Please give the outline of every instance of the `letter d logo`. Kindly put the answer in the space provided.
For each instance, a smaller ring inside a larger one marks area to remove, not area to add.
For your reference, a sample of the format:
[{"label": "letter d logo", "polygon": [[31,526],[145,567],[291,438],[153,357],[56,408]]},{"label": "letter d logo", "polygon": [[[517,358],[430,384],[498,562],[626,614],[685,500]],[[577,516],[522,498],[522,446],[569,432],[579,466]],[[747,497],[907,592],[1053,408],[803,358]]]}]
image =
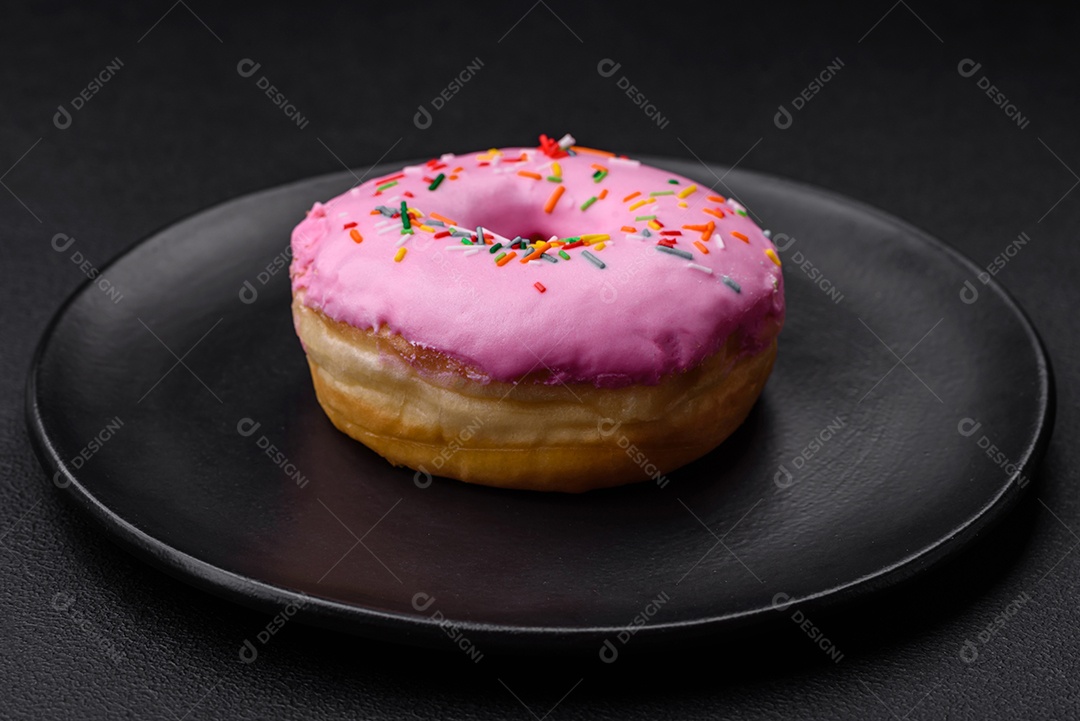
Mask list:
[{"label": "letter d logo", "polygon": [[413,119],[414,124],[419,130],[426,130],[431,126],[433,121],[431,113],[426,108],[423,104],[418,106],[418,110]]},{"label": "letter d logo", "polygon": [[778,112],[774,116],[774,123],[776,127],[782,130],[788,129],[793,124],[793,118],[791,114],[782,103],[778,108]]},{"label": "letter d logo", "polygon": [[61,130],[65,130],[71,126],[72,122],[72,117],[68,110],[61,103],[58,107],[53,119],[54,126]]}]

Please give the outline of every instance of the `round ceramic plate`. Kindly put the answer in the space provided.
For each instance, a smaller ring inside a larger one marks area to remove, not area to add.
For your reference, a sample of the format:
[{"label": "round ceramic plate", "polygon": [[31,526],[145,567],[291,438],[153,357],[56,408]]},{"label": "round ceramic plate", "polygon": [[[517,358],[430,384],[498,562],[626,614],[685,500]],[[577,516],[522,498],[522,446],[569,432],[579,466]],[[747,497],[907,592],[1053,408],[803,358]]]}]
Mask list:
[{"label": "round ceramic plate", "polygon": [[[671,159],[645,158],[741,200],[773,235],[784,262],[788,315],[773,376],[743,428],[714,452],[660,480],[580,495],[513,492],[415,476],[336,431],[316,403],[303,353],[292,328],[288,271],[290,230],[314,201],[338,195],[357,181],[351,172],[316,178],[236,199],[168,227],[129,250],[73,296],[54,319],[39,349],[27,389],[29,423],[47,473],[116,540],[159,568],[213,593],[274,612],[284,609],[312,623],[374,637],[471,650],[590,647],[617,651],[622,643],[672,642],[781,616],[773,610],[795,602],[820,605],[854,601],[911,577],[960,549],[1017,503],[1051,431],[1052,387],[1048,362],[1037,335],[1014,302],[976,267],[940,243],[897,219],[843,197],[771,176]],[[393,165],[364,172],[373,178]]]}]

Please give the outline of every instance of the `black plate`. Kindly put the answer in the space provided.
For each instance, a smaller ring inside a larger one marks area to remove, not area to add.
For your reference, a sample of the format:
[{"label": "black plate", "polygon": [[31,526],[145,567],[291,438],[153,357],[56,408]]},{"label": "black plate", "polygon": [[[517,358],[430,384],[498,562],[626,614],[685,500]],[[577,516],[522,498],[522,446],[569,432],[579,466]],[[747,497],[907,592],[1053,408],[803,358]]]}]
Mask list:
[{"label": "black plate", "polygon": [[740,198],[774,233],[783,253],[789,314],[775,371],[758,406],[734,437],[705,458],[670,475],[666,488],[650,483],[576,496],[512,492],[415,477],[334,430],[315,400],[303,354],[292,329],[286,254],[290,230],[314,201],[337,195],[356,181],[350,173],[322,177],[236,199],[168,227],[127,252],[70,299],[47,330],[30,376],[28,415],[48,475],[124,545],[163,570],[227,598],[274,611],[300,602],[300,617],[317,624],[386,639],[478,649],[595,646],[679,639],[781,616],[772,609],[794,601],[822,604],[863,597],[913,576],[961,548],[1015,505],[1048,438],[1052,422],[1051,374],[1039,338],[1014,302],[968,261],[911,226],[851,200],[775,177],[669,159],[646,159]]}]

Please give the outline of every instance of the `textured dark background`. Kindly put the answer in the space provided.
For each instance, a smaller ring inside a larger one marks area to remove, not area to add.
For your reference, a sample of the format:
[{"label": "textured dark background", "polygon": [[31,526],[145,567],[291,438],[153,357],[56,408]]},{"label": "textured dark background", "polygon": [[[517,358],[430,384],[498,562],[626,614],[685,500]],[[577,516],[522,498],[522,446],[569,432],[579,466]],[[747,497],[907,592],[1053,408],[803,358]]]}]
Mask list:
[{"label": "textured dark background", "polygon": [[[37,5],[32,11],[6,7],[0,29],[0,235],[3,239],[0,479],[0,717],[317,718],[394,717],[515,718],[1064,718],[1080,716],[1080,618],[1075,591],[1080,572],[1080,493],[1075,489],[1079,325],[1075,321],[1080,136],[1075,132],[1080,99],[1077,11],[1024,9],[1008,15],[950,11],[925,2],[867,3],[829,14],[812,4],[585,6],[555,0],[462,10],[454,3],[389,7],[346,3],[226,8],[196,0],[163,1],[120,10]],[[1035,488],[1011,520],[950,565],[872,604],[815,619],[845,655],[834,665],[791,623],[741,638],[717,640],[698,652],[627,653],[610,667],[588,658],[488,659],[476,666],[457,655],[370,643],[290,624],[248,665],[238,660],[238,646],[270,619],[193,590],[144,566],[113,545],[56,493],[34,458],[23,422],[24,381],[34,346],[55,308],[84,278],[49,242],[57,232],[75,237],[81,252],[97,266],[163,224],[238,194],[353,165],[509,144],[569,131],[585,144],[629,152],[703,158],[797,178],[858,198],[921,226],[984,265],[1024,231],[1032,241],[996,276],[1026,308],[1045,340],[1057,372],[1059,421]],[[476,57],[484,66],[421,131],[412,117]],[[781,131],[773,116],[838,57],[844,67]],[[123,68],[60,130],[53,116],[116,57]],[[309,122],[300,130],[255,85],[265,74]],[[659,129],[615,84],[625,74],[669,121]],[[976,86],[985,74],[1030,122],[1021,129]],[[975,640],[1017,597],[1029,598],[984,643]],[[262,64],[255,77],[242,78],[236,64],[247,57]],[[971,664],[960,658],[965,639],[977,642],[980,657]],[[983,65],[972,78],[962,77],[956,66],[967,57]],[[596,72],[605,57],[623,64],[611,79]]]}]

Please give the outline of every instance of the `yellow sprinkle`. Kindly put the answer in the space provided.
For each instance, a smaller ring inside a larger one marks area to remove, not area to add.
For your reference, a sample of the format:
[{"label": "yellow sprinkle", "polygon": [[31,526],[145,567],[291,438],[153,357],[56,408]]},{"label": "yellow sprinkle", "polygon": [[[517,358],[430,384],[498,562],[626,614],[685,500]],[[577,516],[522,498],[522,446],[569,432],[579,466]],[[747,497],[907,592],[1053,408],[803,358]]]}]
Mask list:
[{"label": "yellow sprinkle", "polygon": [[603,242],[600,242],[593,246],[592,246],[594,250],[600,251],[604,249],[607,245]]},{"label": "yellow sprinkle", "polygon": [[552,162],[552,168],[553,172],[551,173],[556,177],[562,177],[562,170],[560,164],[557,162]]},{"label": "yellow sprinkle", "polygon": [[394,258],[394,262],[399,262],[405,257],[407,250],[406,248],[402,247],[397,252]]},{"label": "yellow sprinkle", "polygon": [[610,240],[610,234],[586,234],[581,236],[581,240],[589,242],[596,242]]},{"label": "yellow sprinkle", "polygon": [[678,206],[682,208],[687,208],[688,206],[689,205],[685,202],[681,201],[678,204]]},{"label": "yellow sprinkle", "polygon": [[430,226],[422,224],[418,227],[428,233],[434,232],[434,228]]},{"label": "yellow sprinkle", "polygon": [[650,220],[648,223],[649,227],[655,230],[659,231],[664,226],[662,226],[654,220]]},{"label": "yellow sprinkle", "polygon": [[697,189],[697,185],[690,185],[678,193],[677,197],[681,199],[688,197],[690,194],[694,193]]},{"label": "yellow sprinkle", "polygon": [[774,250],[770,248],[765,250],[765,253],[776,266],[781,266],[781,262]]},{"label": "yellow sprinkle", "polygon": [[645,205],[647,201],[641,200],[629,206],[628,210],[633,211]]}]

